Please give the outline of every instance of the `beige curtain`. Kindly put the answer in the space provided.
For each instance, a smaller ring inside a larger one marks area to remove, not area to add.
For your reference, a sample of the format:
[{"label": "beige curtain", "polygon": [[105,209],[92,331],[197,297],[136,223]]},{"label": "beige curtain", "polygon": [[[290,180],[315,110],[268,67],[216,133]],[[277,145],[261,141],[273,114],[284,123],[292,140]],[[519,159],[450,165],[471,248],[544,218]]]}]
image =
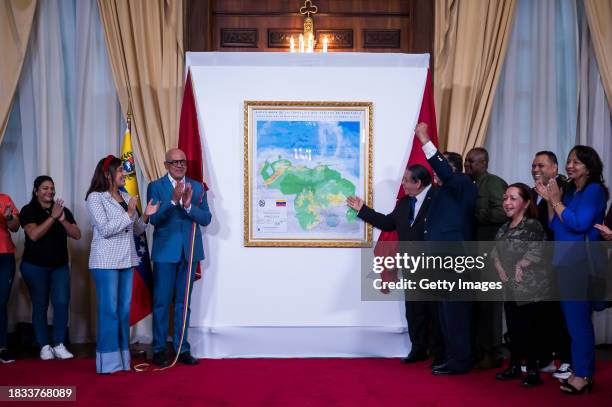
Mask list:
[{"label": "beige curtain", "polygon": [[493,102],[495,90],[498,81],[510,36],[510,31],[517,0],[435,0],[434,79],[434,93],[441,147],[464,155],[471,148],[484,145],[487,125]]},{"label": "beige curtain", "polygon": [[183,0],[98,0],[101,18],[105,33],[105,37],[114,80],[123,113],[127,114],[130,99],[133,111],[133,131],[136,152],[139,156],[144,177],[149,180],[156,179],[165,173],[163,164],[165,151],[178,145],[178,128],[183,88],[184,53],[183,44]]},{"label": "beige curtain", "polygon": [[14,96],[26,54],[27,47],[37,3],[37,0],[1,0],[0,5],[0,48],[2,52],[2,61],[0,65],[0,143],[2,142],[9,117]]},{"label": "beige curtain", "polygon": [[585,11],[597,61],[609,107],[612,111],[612,0],[584,0]]}]

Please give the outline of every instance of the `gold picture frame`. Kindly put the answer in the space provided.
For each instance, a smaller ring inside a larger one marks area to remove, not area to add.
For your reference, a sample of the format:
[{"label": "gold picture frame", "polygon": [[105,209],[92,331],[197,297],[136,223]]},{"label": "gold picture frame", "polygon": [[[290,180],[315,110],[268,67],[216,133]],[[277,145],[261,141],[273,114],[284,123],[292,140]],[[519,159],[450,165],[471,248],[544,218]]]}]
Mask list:
[{"label": "gold picture frame", "polygon": [[372,206],[373,102],[257,101],[244,101],[244,245],[248,247],[372,247],[372,227],[355,216],[356,212],[345,204],[346,196],[353,194],[360,196],[368,206]]}]

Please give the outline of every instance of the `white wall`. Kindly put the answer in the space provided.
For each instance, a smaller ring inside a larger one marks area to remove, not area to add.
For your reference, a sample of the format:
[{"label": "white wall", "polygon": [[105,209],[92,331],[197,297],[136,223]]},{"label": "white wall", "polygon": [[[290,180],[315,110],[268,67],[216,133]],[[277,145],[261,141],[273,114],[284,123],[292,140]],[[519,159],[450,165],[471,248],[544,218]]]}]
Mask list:
[{"label": "white wall", "polygon": [[243,101],[248,100],[289,101],[370,101],[374,103],[374,164],[373,179],[375,208],[382,212],[391,212],[409,152],[424,89],[429,55],[336,53],[303,55],[286,53],[187,53],[187,63],[192,73],[204,153],[205,179],[210,188],[208,198],[214,220],[205,230],[204,278],[196,284],[193,292],[190,337],[193,354],[202,357],[279,356],[405,356],[409,350],[403,303],[385,301],[365,302],[360,300],[360,248],[243,248],[243,165],[244,121]]}]

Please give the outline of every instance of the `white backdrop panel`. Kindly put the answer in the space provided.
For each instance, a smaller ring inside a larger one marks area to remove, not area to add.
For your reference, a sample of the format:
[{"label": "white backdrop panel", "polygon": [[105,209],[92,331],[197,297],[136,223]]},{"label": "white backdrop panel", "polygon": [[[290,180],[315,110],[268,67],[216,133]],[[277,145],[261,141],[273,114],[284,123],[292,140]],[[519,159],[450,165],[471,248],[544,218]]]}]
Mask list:
[{"label": "white backdrop panel", "polygon": [[[324,54],[301,55],[285,53],[189,53],[186,60],[192,74],[204,151],[205,178],[210,188],[208,197],[214,220],[205,231],[205,249],[207,257],[203,265],[204,277],[194,288],[190,331],[193,354],[200,357],[279,356],[403,356],[409,351],[403,302],[363,302],[360,298],[360,248],[243,248],[243,167],[244,117],[243,104],[245,100],[290,101],[371,101],[374,105],[374,164],[373,179],[375,208],[382,212],[391,212],[409,153],[423,93],[428,63],[428,55],[374,54]],[[304,333],[309,326],[315,334]]]}]

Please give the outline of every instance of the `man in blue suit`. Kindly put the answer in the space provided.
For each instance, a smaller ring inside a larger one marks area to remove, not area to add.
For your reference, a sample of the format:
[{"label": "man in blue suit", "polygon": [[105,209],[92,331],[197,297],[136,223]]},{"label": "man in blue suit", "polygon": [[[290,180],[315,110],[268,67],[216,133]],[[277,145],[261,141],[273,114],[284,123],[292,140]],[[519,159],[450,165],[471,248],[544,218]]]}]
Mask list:
[{"label": "man in blue suit", "polygon": [[[474,212],[477,195],[476,187],[470,178],[461,172],[459,168],[453,168],[446,159],[437,149],[429,139],[427,125],[420,122],[416,130],[416,135],[422,144],[424,153],[441,184],[437,193],[429,206],[428,215],[425,231],[425,240],[432,241],[458,242],[473,239],[473,226]],[[437,375],[450,375],[466,373],[472,365],[470,328],[471,322],[471,303],[464,301],[441,301],[439,307],[440,320],[446,349],[446,361],[442,364],[432,366],[432,374]]]},{"label": "man in blue suit", "polygon": [[[173,149],[166,152],[165,167],[168,172],[165,176],[149,184],[147,191],[147,200],[161,203],[157,213],[150,217],[150,222],[155,226],[153,240],[152,259],[154,263],[153,322],[153,361],[156,365],[164,367],[169,365],[166,340],[169,332],[169,317],[170,305],[174,298],[173,345],[175,352],[179,350],[182,329],[187,277],[192,244],[192,236],[193,224],[196,223],[192,263],[192,269],[189,292],[191,293],[197,265],[204,258],[202,237],[200,227],[208,225],[211,221],[212,216],[207,203],[206,192],[202,184],[186,177],[187,162],[185,153],[179,149]],[[187,333],[190,313],[190,294],[187,303],[185,331],[178,361],[188,365],[197,365],[199,361],[191,356]]]}]

